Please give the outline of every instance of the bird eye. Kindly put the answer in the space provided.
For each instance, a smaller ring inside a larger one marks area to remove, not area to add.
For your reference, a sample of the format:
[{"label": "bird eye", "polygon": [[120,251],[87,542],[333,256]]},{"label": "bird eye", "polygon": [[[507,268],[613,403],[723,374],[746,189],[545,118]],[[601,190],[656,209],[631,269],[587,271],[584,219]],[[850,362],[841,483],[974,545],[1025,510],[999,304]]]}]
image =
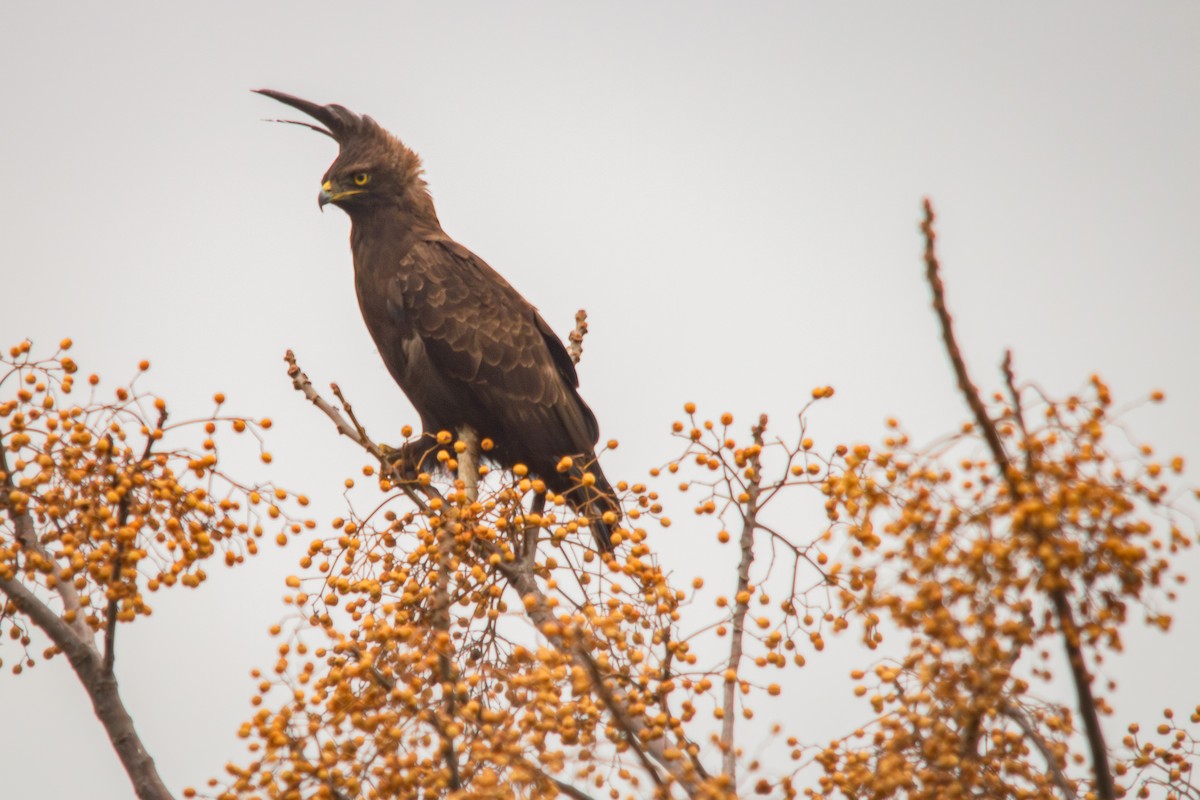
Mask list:
[{"label": "bird eye", "polygon": [[353,175],[353,182],[358,186],[365,186],[370,180],[370,174],[366,172],[358,172]]}]

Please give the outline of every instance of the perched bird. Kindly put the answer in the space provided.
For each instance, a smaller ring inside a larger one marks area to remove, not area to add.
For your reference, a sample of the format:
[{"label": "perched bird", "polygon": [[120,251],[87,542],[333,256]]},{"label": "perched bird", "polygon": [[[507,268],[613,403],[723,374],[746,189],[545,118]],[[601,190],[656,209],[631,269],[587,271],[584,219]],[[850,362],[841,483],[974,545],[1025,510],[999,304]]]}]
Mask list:
[{"label": "perched bird", "polygon": [[[388,370],[418,411],[426,437],[443,430],[455,433],[465,425],[495,444],[485,455],[506,468],[521,463],[587,518],[599,550],[612,551],[611,531],[620,513],[616,498],[594,455],[599,433],[596,417],[578,393],[578,376],[567,350],[536,309],[488,264],[442,231],[417,155],[368,116],[355,114],[340,105],[319,105],[275,90],[255,90],[301,111],[321,124],[296,122],[335,139],[340,153],[323,177],[318,205],[333,204],[349,214],[356,292],[362,315]],[[429,450],[428,438],[401,449],[401,460],[412,470]]]}]

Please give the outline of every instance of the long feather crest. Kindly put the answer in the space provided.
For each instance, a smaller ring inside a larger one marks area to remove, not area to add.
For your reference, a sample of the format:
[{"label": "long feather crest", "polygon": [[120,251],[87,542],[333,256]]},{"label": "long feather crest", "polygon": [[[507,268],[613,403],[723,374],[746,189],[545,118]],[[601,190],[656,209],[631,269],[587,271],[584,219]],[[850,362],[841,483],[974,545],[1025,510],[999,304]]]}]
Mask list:
[{"label": "long feather crest", "polygon": [[361,128],[364,122],[364,118],[339,105],[320,105],[286,93],[268,89],[251,90],[269,97],[292,107],[308,115],[324,125],[325,129],[308,123],[289,120],[273,120],[280,122],[303,125],[331,137],[340,143],[344,142],[349,136]]}]

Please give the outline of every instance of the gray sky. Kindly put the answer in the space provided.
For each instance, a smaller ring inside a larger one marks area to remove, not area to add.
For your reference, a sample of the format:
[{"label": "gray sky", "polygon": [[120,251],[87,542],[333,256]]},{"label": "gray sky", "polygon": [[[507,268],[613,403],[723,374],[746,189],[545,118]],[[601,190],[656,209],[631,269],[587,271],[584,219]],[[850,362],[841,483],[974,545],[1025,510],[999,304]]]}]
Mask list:
[{"label": "gray sky", "polygon": [[[1200,463],[1197,300],[1200,296],[1200,6],[1189,2],[996,5],[936,3],[580,4],[6,3],[1,10],[0,87],[6,108],[2,152],[3,346],[27,336],[46,346],[72,335],[82,367],[121,381],[146,357],[155,364],[142,385],[164,394],[184,416],[221,388],[238,410],[275,417],[273,469],[257,473],[318,497],[322,521],[340,511],[339,484],[363,459],[290,389],[280,356],[290,346],[317,383],[338,380],[378,438],[416,417],[379,362],[354,302],[345,215],[315,208],[319,178],[336,153],[331,141],[301,129],[261,123],[288,110],[247,90],[267,86],[370,114],[422,155],[444,228],[509,278],[564,336],[578,306],[591,314],[580,379],[604,432],[623,443],[605,464],[609,477],[637,479],[676,450],[666,431],[685,399],[744,420],[765,409],[787,430],[812,386],[834,384],[839,395],[811,421],[818,444],[879,439],[886,416],[899,415],[920,442],[953,428],[966,417],[941,350],[923,279],[917,223],[922,196],[935,199],[950,301],[978,383],[995,387],[1002,349],[1013,346],[1021,375],[1061,393],[1099,371],[1122,400],[1164,387],[1169,404],[1133,415],[1137,434]],[[283,617],[281,576],[293,571],[301,549],[291,547],[232,572],[217,568],[201,592],[158,596],[155,617],[122,629],[117,669],[128,702],[169,786],[200,783],[242,750],[234,731],[250,711],[248,669],[273,661],[267,626]],[[6,797],[125,798],[132,793],[63,659],[18,678],[0,675],[0,764]],[[1200,593],[1185,592],[1174,636],[1132,636],[1131,654],[1109,665],[1125,684],[1113,730],[1135,715],[1149,721],[1168,702],[1192,706]],[[658,541],[681,577],[727,578],[728,559],[695,544],[700,528],[680,523]],[[868,715],[851,702],[843,729]],[[816,669],[810,709],[824,708]],[[828,674],[844,675],[849,664],[829,661]]]}]

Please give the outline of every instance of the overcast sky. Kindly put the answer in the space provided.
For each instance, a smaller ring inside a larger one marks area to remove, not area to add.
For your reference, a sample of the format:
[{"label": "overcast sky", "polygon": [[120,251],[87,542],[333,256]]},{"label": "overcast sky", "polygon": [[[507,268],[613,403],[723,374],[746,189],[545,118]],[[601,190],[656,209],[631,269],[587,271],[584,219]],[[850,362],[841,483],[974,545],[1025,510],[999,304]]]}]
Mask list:
[{"label": "overcast sky", "polygon": [[[952,429],[967,417],[939,344],[920,263],[919,202],[928,194],[940,212],[941,256],[962,340],[980,385],[995,386],[1003,348],[1014,347],[1019,372],[1053,391],[1069,391],[1098,370],[1122,401],[1163,387],[1169,403],[1132,417],[1134,432],[1200,465],[1197,301],[1200,297],[1200,6],[1193,2],[996,4],[940,3],[268,3],[7,3],[0,8],[2,93],[3,346],[29,336],[46,350],[71,335],[80,364],[116,383],[148,357],[155,367],[143,382],[182,410],[205,410],[212,391],[225,390],[233,409],[274,416],[272,478],[317,497],[322,520],[340,511],[339,484],[363,459],[290,389],[280,356],[291,347],[316,382],[339,381],[378,438],[417,418],[380,363],[355,304],[344,214],[315,205],[320,176],[336,154],[330,140],[299,128],[262,123],[288,110],[247,90],[266,86],[370,114],[421,154],[444,228],[506,276],[565,337],[579,306],[591,315],[580,380],[605,435],[623,443],[605,464],[609,477],[637,479],[676,449],[666,433],[684,400],[746,419],[764,409],[787,428],[812,386],[834,384],[839,394],[811,423],[818,443],[879,439],[886,416],[899,415],[920,442]],[[234,731],[250,713],[250,667],[273,661],[266,628],[283,616],[281,579],[301,555],[294,547],[232,572],[220,568],[200,591],[157,596],[155,617],[122,629],[117,671],[129,705],[169,787],[201,783],[242,750]],[[0,794],[6,797],[125,798],[132,792],[63,659],[18,678],[0,675]],[[1110,666],[1125,685],[1113,730],[1135,715],[1149,721],[1167,701],[1194,706],[1200,592],[1185,592],[1174,636],[1134,636],[1133,653]],[[723,575],[729,561],[707,559],[678,524],[661,547],[681,577]]]}]

